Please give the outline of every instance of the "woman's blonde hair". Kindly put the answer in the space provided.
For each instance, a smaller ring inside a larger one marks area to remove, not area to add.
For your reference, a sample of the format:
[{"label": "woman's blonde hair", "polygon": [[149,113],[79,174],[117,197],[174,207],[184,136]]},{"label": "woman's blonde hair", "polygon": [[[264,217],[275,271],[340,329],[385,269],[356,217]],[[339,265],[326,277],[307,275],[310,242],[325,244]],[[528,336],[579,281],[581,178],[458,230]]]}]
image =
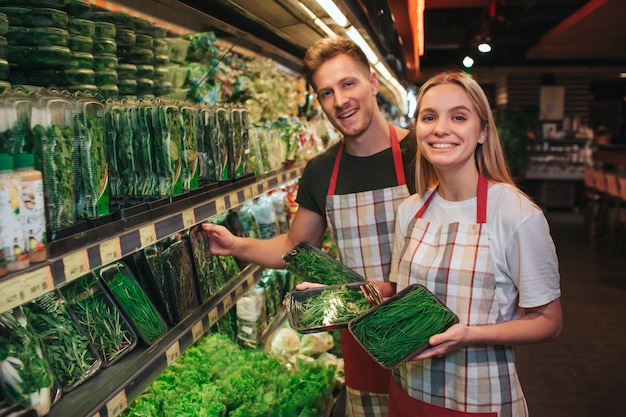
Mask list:
[{"label": "woman's blonde hair", "polygon": [[[431,88],[438,85],[451,83],[458,85],[463,88],[476,108],[480,121],[481,129],[485,130],[487,135],[484,144],[478,144],[475,153],[475,160],[479,173],[491,181],[508,183],[515,186],[504,155],[489,102],[482,88],[475,80],[465,73],[460,71],[446,71],[433,76],[421,86],[417,96],[416,118],[419,113],[423,96]],[[418,145],[417,155],[416,184],[418,194],[422,195],[438,182],[434,168],[430,162],[425,159]]]}]

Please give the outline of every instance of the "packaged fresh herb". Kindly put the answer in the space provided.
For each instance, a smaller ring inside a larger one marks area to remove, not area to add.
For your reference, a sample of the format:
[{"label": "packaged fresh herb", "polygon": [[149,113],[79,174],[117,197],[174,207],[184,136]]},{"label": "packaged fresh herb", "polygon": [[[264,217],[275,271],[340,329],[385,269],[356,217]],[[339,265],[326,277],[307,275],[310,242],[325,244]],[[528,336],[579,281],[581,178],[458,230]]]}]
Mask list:
[{"label": "packaged fresh herb", "polygon": [[46,208],[47,224],[51,231],[56,231],[74,224],[76,220],[75,193],[75,172],[77,168],[75,150],[75,139],[71,117],[67,116],[73,114],[73,101],[59,93],[49,91],[41,96],[34,110],[31,123],[34,140],[33,154],[35,155],[35,168],[42,172],[44,184],[44,193]]},{"label": "packaged fresh herb", "polygon": [[155,135],[155,154],[159,183],[159,196],[174,196],[182,193],[182,171],[181,154],[180,127],[180,116],[178,107],[167,103],[159,102],[161,105],[154,106],[152,118]]},{"label": "packaged fresh herb", "polygon": [[196,279],[199,293],[200,301],[204,303],[212,297],[216,292],[222,288],[226,281],[224,272],[222,266],[217,257],[212,255],[210,250],[208,233],[204,232],[201,225],[197,225],[189,230],[188,237],[190,244],[194,263]]},{"label": "packaged fresh herb", "polygon": [[0,152],[12,154],[33,152],[33,135],[31,129],[31,114],[36,102],[36,97],[21,90],[5,91],[2,95],[2,112],[4,117],[0,119]]},{"label": "packaged fresh herb", "polygon": [[173,237],[171,242],[167,248],[162,251],[162,262],[164,269],[164,275],[166,288],[166,292],[170,305],[175,306],[173,310],[173,319],[177,323],[185,319],[199,304],[196,289],[192,257],[187,241]]},{"label": "packaged fresh herb", "polygon": [[228,109],[220,106],[216,108],[216,129],[214,133],[216,137],[212,142],[216,144],[221,172],[219,179],[224,181],[229,180],[234,178],[234,163],[233,156],[231,152],[232,144],[229,140],[230,135],[231,121],[229,111]]},{"label": "packaged fresh herb", "polygon": [[39,27],[51,27],[64,29],[68,29],[69,18],[68,14],[62,10],[52,8],[42,7],[0,7],[0,12],[6,14],[10,22],[10,26]]},{"label": "packaged fresh herb", "polygon": [[301,333],[310,333],[342,329],[346,329],[350,320],[364,313],[382,302],[381,296],[376,284],[369,282],[360,282],[356,283],[331,285],[323,287],[289,292],[286,297],[286,307],[288,319],[291,327]]},{"label": "packaged fresh herb", "polygon": [[132,260],[140,281],[145,289],[153,304],[164,318],[172,325],[177,324],[174,320],[173,306],[170,306],[166,288],[164,268],[162,262],[162,252],[165,246],[164,242],[159,242],[145,248],[141,251],[137,252],[132,255]]},{"label": "packaged fresh herb", "polygon": [[158,312],[140,285],[130,268],[122,262],[116,262],[100,269],[97,273],[111,293],[114,299],[121,308],[143,342],[149,345],[153,343],[167,331],[167,326]]},{"label": "packaged fresh herb", "polygon": [[28,322],[22,308],[19,307],[0,315],[0,382],[8,398],[27,409],[34,409],[39,417],[45,416],[49,411],[53,401],[52,392],[55,382],[54,374],[50,365],[44,355],[44,350],[42,344],[37,335]]},{"label": "packaged fresh herb", "polygon": [[69,392],[95,374],[101,368],[102,362],[95,348],[74,317],[67,308],[67,302],[58,291],[52,291],[23,306],[26,316],[31,326],[36,332],[44,346],[46,357],[52,368],[54,374],[61,384],[63,392]]},{"label": "packaged fresh herb", "polygon": [[182,148],[181,160],[183,176],[183,191],[193,190],[198,188],[198,142],[197,131],[198,115],[197,108],[189,105],[185,105],[180,108],[180,116],[181,120],[180,129]]},{"label": "packaged fresh herb", "polygon": [[74,117],[74,128],[78,141],[81,180],[77,188],[77,210],[79,218],[96,218],[109,213],[109,192],[108,169],[106,149],[104,119],[105,115],[105,108],[101,101],[88,97],[77,96],[76,103],[76,109]]},{"label": "packaged fresh herb", "polygon": [[428,347],[428,341],[431,336],[441,333],[460,320],[458,316],[444,305],[437,297],[424,286],[417,284],[413,284],[387,299],[381,304],[349,322],[349,331],[361,345],[381,366],[390,369],[398,366]]},{"label": "packaged fresh herb", "polygon": [[12,46],[18,45],[21,46],[54,46],[67,47],[69,43],[69,38],[70,38],[68,30],[51,27],[25,27],[13,25],[10,25],[6,36],[8,40],[8,44]]},{"label": "packaged fresh herb", "polygon": [[286,269],[297,275],[301,279],[305,281],[320,283],[325,285],[340,284],[345,284],[360,281],[364,281],[364,278],[349,268],[311,244],[307,242],[301,242],[291,250],[283,255],[283,260],[286,266]]},{"label": "packaged fresh herb", "polygon": [[61,288],[62,294],[68,302],[70,309],[77,319],[82,328],[86,331],[91,341],[96,348],[102,360],[102,366],[107,367],[118,361],[135,347],[137,342],[137,336],[129,323],[113,300],[106,291],[94,273],[89,273]]},{"label": "packaged fresh herb", "polygon": [[50,68],[61,67],[69,67],[71,59],[71,52],[68,47],[58,46],[8,46],[8,61],[14,64],[18,65],[22,68],[35,68],[46,67]]},{"label": "packaged fresh herb", "polygon": [[68,31],[70,35],[78,35],[82,36],[93,37],[95,32],[95,23],[91,20],[72,17],[76,15],[70,15],[68,23]]},{"label": "packaged fresh herb", "polygon": [[152,117],[153,115],[153,108],[150,101],[140,101],[132,108],[133,132],[133,144],[135,147],[136,166],[139,171],[139,186],[138,184],[139,195],[148,196],[159,196],[158,188],[159,186],[154,149],[154,134]]}]

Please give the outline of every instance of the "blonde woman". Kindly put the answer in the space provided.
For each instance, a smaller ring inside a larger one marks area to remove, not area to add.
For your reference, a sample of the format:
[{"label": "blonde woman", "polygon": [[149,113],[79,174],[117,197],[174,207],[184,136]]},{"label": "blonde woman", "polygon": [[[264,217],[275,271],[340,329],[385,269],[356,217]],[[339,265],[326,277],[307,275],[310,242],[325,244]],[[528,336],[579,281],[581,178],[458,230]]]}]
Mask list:
[{"label": "blonde woman", "polygon": [[515,366],[512,346],[547,341],[557,337],[561,332],[560,281],[557,256],[546,218],[540,209],[515,186],[507,167],[488,100],[477,82],[463,72],[444,72],[428,80],[419,90],[415,126],[418,143],[416,177],[417,193],[405,200],[398,209],[389,284],[382,285],[386,296],[416,283],[424,285],[460,317],[460,322],[443,333],[431,337],[427,349],[393,371],[389,400],[389,417],[465,416],[516,417],[529,415]]}]

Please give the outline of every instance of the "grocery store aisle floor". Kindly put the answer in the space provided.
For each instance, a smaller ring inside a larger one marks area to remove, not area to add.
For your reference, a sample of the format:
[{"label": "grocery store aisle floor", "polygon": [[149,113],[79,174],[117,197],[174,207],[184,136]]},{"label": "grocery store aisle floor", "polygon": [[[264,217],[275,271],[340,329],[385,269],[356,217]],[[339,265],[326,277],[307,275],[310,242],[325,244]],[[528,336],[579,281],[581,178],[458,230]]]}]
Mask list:
[{"label": "grocery store aisle floor", "polygon": [[626,323],[626,245],[610,248],[606,241],[591,243],[584,231],[582,215],[569,211],[547,211],[547,216],[555,242],[560,263],[564,327],[561,337],[551,343],[516,347],[518,373],[529,405],[530,417],[573,417],[626,416],[626,392],[623,387],[626,382]]}]

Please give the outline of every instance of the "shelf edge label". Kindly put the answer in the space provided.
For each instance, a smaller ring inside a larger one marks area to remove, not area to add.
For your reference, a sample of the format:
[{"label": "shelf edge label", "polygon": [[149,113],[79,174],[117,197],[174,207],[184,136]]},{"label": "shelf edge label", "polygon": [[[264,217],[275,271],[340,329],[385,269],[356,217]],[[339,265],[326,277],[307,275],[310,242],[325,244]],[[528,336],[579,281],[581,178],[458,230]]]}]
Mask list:
[{"label": "shelf edge label", "polygon": [[112,399],[106,403],[107,415],[109,417],[118,417],[126,409],[127,405],[127,401],[126,394],[124,390],[122,390]]}]

